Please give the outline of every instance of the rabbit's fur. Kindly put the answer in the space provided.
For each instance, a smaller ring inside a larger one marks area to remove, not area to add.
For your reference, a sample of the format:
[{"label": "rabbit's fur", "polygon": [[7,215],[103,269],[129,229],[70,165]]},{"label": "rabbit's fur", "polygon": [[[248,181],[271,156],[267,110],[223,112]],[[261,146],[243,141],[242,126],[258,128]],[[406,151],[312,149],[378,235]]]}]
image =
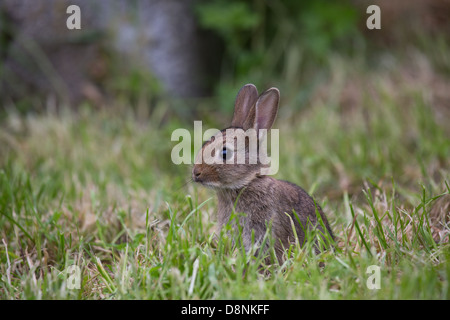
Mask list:
[{"label": "rabbit's fur", "polygon": [[[276,117],[279,104],[279,90],[271,87],[259,96],[256,87],[251,84],[246,84],[239,92],[236,99],[233,119],[230,128],[221,131],[204,144],[196,159],[192,172],[192,177],[194,181],[216,190],[218,198],[218,223],[220,228],[228,223],[232,212],[244,214],[238,219],[242,232],[242,239],[244,247],[248,252],[252,245],[252,231],[254,243],[258,244],[262,241],[268,226],[271,225],[271,235],[275,241],[273,242],[278,261],[282,263],[284,250],[296,241],[292,223],[301,246],[305,240],[305,233],[303,228],[315,227],[324,232],[322,226],[318,223],[316,211],[320,214],[328,233],[333,237],[331,229],[322,210],[302,188],[290,182],[275,179],[267,175],[261,174],[261,170],[264,166],[258,157],[257,162],[250,162],[251,151],[247,143],[238,145],[230,133],[237,137],[242,137],[246,130],[253,129],[258,133],[258,141],[262,138],[261,129],[270,129]],[[217,158],[224,157],[219,151],[226,147],[224,154],[231,154],[231,159],[227,159],[230,163],[199,163],[207,153]],[[236,158],[239,150],[245,153],[245,164],[237,164]]]}]

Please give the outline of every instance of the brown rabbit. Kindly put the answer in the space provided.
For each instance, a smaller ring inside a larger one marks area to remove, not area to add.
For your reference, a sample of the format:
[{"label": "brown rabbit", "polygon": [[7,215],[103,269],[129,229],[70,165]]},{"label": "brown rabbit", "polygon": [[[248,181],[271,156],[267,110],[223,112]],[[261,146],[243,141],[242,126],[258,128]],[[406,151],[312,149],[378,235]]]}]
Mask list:
[{"label": "brown rabbit", "polygon": [[[246,84],[239,92],[236,99],[233,119],[230,128],[222,130],[205,143],[197,156],[192,172],[192,177],[194,181],[216,190],[218,198],[218,223],[220,229],[229,221],[231,212],[244,213],[239,219],[239,223],[242,230],[242,239],[244,247],[247,251],[251,249],[253,232],[253,240],[256,245],[261,243],[266,232],[267,226],[271,224],[271,233],[278,262],[282,264],[285,250],[296,241],[293,225],[300,245],[305,244],[305,228],[315,227],[322,232],[327,232],[333,237],[331,229],[322,210],[302,188],[290,182],[275,179],[267,175],[261,174],[264,165],[254,149],[250,148],[250,138],[248,132],[253,130],[259,143],[264,136],[264,129],[270,130],[275,119],[279,105],[280,91],[275,88],[268,89],[259,96],[256,87],[251,84]],[[317,219],[316,209],[320,215],[327,231],[324,231]],[[216,160],[224,160],[216,163],[202,161],[207,155]],[[245,156],[245,163],[237,161],[239,152]],[[244,145],[238,143],[239,138],[245,141]],[[256,157],[256,161],[251,162],[252,156]],[[259,146],[256,151],[260,150]]]}]

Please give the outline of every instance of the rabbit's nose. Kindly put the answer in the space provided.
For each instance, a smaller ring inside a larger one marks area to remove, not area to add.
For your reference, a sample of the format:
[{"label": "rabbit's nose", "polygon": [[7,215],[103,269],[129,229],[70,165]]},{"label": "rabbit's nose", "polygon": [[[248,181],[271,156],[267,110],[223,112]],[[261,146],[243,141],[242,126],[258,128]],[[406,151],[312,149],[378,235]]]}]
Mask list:
[{"label": "rabbit's nose", "polygon": [[196,181],[196,182],[200,180],[201,172],[201,171],[198,167],[194,167],[192,174],[193,180]]}]

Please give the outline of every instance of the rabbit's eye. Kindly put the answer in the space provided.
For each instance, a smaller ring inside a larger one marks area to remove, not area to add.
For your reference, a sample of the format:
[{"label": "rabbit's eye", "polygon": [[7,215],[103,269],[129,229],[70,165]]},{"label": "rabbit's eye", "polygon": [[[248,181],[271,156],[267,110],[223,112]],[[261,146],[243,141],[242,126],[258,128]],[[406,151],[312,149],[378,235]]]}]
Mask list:
[{"label": "rabbit's eye", "polygon": [[222,151],[222,156],[223,160],[228,160],[230,159],[232,155],[232,151],[224,147]]}]

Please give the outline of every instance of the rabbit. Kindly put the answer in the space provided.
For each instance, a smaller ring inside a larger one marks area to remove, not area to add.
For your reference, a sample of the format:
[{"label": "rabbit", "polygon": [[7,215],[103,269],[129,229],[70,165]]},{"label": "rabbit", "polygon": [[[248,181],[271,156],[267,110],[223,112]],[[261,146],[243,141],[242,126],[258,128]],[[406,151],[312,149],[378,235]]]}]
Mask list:
[{"label": "rabbit", "polygon": [[[234,113],[230,127],[221,131],[203,144],[202,149],[198,152],[192,171],[192,177],[193,181],[216,191],[218,200],[217,221],[219,230],[227,224],[233,211],[244,214],[238,219],[242,232],[242,244],[248,253],[253,244],[260,245],[263,240],[268,226],[271,225],[271,233],[277,261],[281,264],[284,260],[284,253],[287,248],[296,241],[296,233],[300,246],[306,242],[304,228],[316,227],[322,232],[328,232],[332,239],[335,239],[327,219],[319,205],[300,187],[287,181],[279,180],[261,173],[264,166],[258,158],[255,164],[248,161],[251,155],[249,145],[245,145],[245,163],[238,163],[235,158],[237,157],[236,143],[227,138],[231,133],[238,137],[244,135],[246,130],[254,130],[257,134],[258,141],[262,138],[264,130],[270,130],[275,120],[279,106],[280,94],[279,89],[272,87],[258,96],[257,88],[252,84],[247,84],[241,88],[236,97]],[[201,160],[208,154],[216,160],[221,158],[226,161],[208,164]],[[326,230],[318,223],[316,210],[320,215]],[[267,244],[264,248],[258,250],[269,248]],[[292,223],[295,227],[295,232],[292,227]]]}]

